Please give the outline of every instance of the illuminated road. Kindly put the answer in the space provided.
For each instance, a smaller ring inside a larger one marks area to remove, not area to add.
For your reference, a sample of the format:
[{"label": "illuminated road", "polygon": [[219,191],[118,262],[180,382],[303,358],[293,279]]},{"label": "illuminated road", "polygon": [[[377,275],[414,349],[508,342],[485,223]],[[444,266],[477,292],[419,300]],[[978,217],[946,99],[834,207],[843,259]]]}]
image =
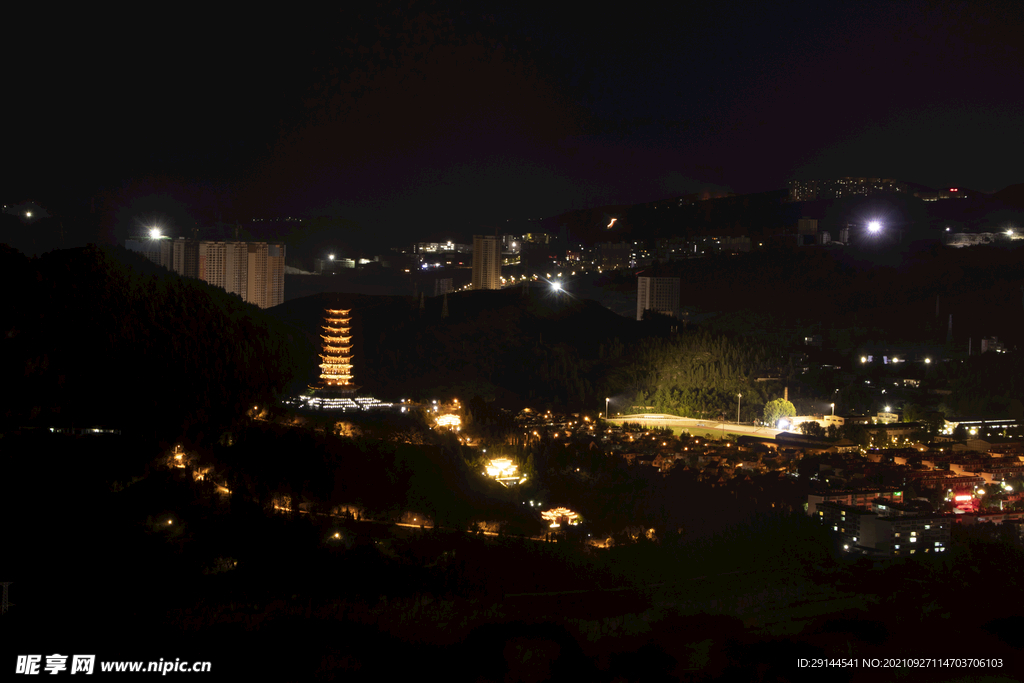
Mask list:
[{"label": "illuminated road", "polygon": [[[469,533],[464,529],[458,529],[440,526],[435,527],[433,524],[416,524],[378,520],[366,518],[353,519],[346,516],[329,513],[316,512],[315,515],[320,515],[360,523],[371,523],[381,525],[400,527],[419,530],[432,530],[436,528],[443,530],[458,531]],[[536,537],[522,536],[511,534],[506,534],[506,536],[541,542],[550,542],[543,537]],[[480,530],[481,531],[471,533],[478,533],[485,536],[491,536],[496,537],[500,535],[499,533]],[[274,505],[275,510],[282,513],[291,513],[292,509]],[[300,514],[309,514],[309,511],[299,509]]]},{"label": "illuminated road", "polygon": [[693,418],[687,418],[664,414],[646,413],[609,418],[607,421],[614,424],[621,424],[625,422],[641,424],[648,427],[671,428],[675,434],[685,430],[697,436],[707,433],[720,437],[723,432],[745,435],[750,435],[773,439],[781,430],[758,426]]}]

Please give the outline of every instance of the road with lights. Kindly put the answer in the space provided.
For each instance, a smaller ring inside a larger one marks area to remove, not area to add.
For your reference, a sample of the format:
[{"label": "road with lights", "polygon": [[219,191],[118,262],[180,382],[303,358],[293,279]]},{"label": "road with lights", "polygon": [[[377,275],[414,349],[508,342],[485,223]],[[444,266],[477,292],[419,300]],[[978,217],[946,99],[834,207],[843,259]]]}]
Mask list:
[{"label": "road with lights", "polygon": [[667,428],[678,430],[685,430],[698,435],[703,431],[709,433],[722,432],[757,436],[774,439],[776,435],[785,431],[766,427],[693,418],[680,417],[666,414],[653,414],[647,413],[631,415],[611,417],[607,421],[614,424],[631,423],[639,423],[646,427]]}]

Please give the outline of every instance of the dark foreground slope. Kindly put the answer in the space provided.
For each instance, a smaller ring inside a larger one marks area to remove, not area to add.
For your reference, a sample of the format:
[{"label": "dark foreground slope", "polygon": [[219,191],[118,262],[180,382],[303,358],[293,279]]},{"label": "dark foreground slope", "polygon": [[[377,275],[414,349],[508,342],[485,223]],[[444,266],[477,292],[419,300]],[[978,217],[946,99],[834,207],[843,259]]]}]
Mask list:
[{"label": "dark foreground slope", "polygon": [[270,401],[291,381],[299,367],[299,358],[310,353],[300,335],[236,296],[197,281],[182,278],[121,248],[89,247],[52,252],[32,260],[5,246],[1,255],[0,274],[11,297],[5,302],[4,335],[0,342],[7,386],[2,399],[2,414],[7,426],[58,426],[87,427],[101,425],[145,432],[173,440],[183,433],[216,435],[253,402]]}]

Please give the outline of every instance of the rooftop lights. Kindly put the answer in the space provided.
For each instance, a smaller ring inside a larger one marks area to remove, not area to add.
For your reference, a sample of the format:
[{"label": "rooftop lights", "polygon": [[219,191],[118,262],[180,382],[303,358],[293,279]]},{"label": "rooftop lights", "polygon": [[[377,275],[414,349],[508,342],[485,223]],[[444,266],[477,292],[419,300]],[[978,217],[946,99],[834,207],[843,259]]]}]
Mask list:
[{"label": "rooftop lights", "polygon": [[559,507],[540,512],[544,520],[549,522],[551,528],[559,528],[563,523],[569,525],[575,525],[579,524],[579,514],[563,507]]},{"label": "rooftop lights", "polygon": [[520,482],[520,476],[517,472],[518,467],[509,458],[496,458],[489,461],[485,469],[487,475],[507,486],[507,482],[516,483]]},{"label": "rooftop lights", "polygon": [[451,414],[445,414],[437,417],[435,421],[436,426],[441,427],[445,427],[459,431],[461,424],[461,419],[459,416]]}]

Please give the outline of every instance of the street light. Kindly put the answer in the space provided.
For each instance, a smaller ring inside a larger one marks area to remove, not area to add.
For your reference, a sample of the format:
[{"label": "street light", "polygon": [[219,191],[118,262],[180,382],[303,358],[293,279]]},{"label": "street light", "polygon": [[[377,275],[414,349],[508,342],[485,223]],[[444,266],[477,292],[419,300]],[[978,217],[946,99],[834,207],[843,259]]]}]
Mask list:
[{"label": "street light", "polygon": [[738,393],[737,415],[737,424],[741,423],[740,422],[740,408],[742,396],[742,393]]},{"label": "street light", "polygon": [[830,403],[830,405],[832,410],[832,414],[834,417],[835,413],[835,403]]},{"label": "street light", "polygon": [[873,233],[877,233],[882,230],[882,225],[879,221],[875,220],[869,222],[867,227],[868,227],[869,232]]},{"label": "street light", "polygon": [[149,231],[149,235],[150,239],[159,239],[161,235],[160,228],[156,227],[152,227]]},{"label": "street light", "polygon": [[606,421],[608,419],[608,415],[610,398],[606,398],[606,413],[605,417]]}]

